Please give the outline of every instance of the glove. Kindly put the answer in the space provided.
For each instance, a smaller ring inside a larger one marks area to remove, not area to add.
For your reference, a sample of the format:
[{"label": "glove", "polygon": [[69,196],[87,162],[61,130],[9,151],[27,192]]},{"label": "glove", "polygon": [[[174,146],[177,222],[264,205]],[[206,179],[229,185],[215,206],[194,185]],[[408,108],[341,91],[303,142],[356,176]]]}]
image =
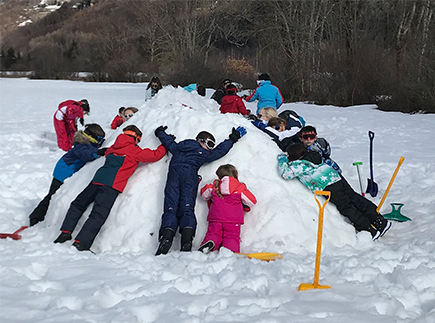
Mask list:
[{"label": "glove", "polygon": [[249,120],[255,121],[259,120],[257,116],[253,114],[250,114],[245,117]]},{"label": "glove", "polygon": [[169,127],[165,126],[159,126],[155,131],[155,133],[154,131],[156,137],[158,137],[158,134],[163,131],[163,132]]},{"label": "glove", "polygon": [[277,157],[279,163],[280,163],[288,162],[288,157],[287,153],[280,153],[282,154],[278,154]]},{"label": "glove", "polygon": [[82,126],[84,126],[84,118],[80,118],[79,121]]},{"label": "glove", "polygon": [[243,95],[242,97],[245,101],[248,96],[247,95]]},{"label": "glove", "polygon": [[255,120],[257,121],[252,121],[252,124],[258,128],[262,130],[266,130],[265,129],[267,126],[264,122],[260,120]]},{"label": "glove", "polygon": [[97,155],[100,156],[104,156],[106,151],[108,148],[101,148],[97,150]]},{"label": "glove", "polygon": [[249,206],[242,204],[243,206],[243,211],[246,212],[250,212],[251,208]]},{"label": "glove", "polygon": [[168,136],[170,136],[175,142],[176,136],[172,134],[168,134]]},{"label": "glove", "polygon": [[242,136],[246,134],[246,129],[240,126],[236,129],[233,126],[232,131],[233,132],[229,135],[229,139],[234,143],[236,143]]}]

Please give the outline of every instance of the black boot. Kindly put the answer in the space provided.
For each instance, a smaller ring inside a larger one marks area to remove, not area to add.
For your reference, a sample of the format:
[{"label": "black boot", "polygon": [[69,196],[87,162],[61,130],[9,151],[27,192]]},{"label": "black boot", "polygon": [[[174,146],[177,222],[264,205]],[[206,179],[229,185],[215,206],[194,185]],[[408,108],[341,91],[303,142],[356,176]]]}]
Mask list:
[{"label": "black boot", "polygon": [[186,228],[181,229],[181,248],[180,250],[184,252],[190,252],[192,249],[192,245],[194,234],[195,233],[193,228],[186,227]]},{"label": "black boot", "polygon": [[157,256],[161,254],[167,254],[170,250],[175,233],[172,229],[168,228],[164,229],[160,237],[159,238],[159,246],[157,250],[155,255]]},{"label": "black boot", "polygon": [[391,226],[391,222],[387,220],[380,215],[379,214],[377,218],[374,222],[373,225],[380,233],[380,237],[381,237],[389,230]]},{"label": "black boot", "polygon": [[54,242],[55,243],[63,243],[67,241],[72,239],[71,233],[67,231],[62,231],[60,235],[58,237]]},{"label": "black boot", "polygon": [[76,239],[72,245],[73,246],[79,251],[85,251],[89,250],[89,247],[84,246],[80,241],[77,240]]}]

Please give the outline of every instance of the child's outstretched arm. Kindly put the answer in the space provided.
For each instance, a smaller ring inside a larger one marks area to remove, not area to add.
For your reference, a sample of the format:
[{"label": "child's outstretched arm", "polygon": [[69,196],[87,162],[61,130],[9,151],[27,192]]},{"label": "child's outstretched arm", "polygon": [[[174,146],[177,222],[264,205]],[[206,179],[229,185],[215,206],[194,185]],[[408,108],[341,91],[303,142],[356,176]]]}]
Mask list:
[{"label": "child's outstretched arm", "polygon": [[243,127],[239,126],[237,129],[233,128],[232,131],[233,132],[229,135],[229,139],[225,140],[218,145],[214,149],[210,151],[208,157],[206,158],[206,162],[211,162],[216,160],[226,155],[233,145],[235,143],[243,136],[247,133],[246,129]]},{"label": "child's outstretched arm", "polygon": [[290,167],[288,159],[286,154],[280,154],[277,156],[278,160],[278,170],[280,174],[280,176],[284,178],[285,179],[292,179],[296,177],[296,175],[292,168]]},{"label": "child's outstretched arm", "polygon": [[172,147],[176,145],[177,144],[175,141],[176,137],[174,135],[166,133],[167,126],[159,126],[154,132],[156,137],[160,140],[167,150],[171,151]]}]

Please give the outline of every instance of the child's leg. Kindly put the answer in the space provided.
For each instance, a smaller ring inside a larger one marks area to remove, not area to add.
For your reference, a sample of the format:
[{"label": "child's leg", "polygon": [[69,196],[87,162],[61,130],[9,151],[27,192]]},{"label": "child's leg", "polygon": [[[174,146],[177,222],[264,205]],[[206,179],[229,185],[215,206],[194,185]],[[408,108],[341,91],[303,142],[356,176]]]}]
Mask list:
[{"label": "child's leg", "polygon": [[58,180],[55,178],[53,178],[48,193],[29,216],[30,222],[30,226],[32,226],[44,220],[48,209],[51,198],[60,187],[63,183]]},{"label": "child's leg", "polygon": [[194,211],[199,183],[198,176],[197,172],[192,172],[188,173],[187,170],[181,175],[180,190],[180,196],[177,215],[179,221],[180,231],[184,228],[191,228],[196,231],[197,222]]},{"label": "child's leg", "polygon": [[334,204],[342,215],[346,217],[351,221],[354,226],[356,230],[361,231],[363,230],[368,231],[370,226],[370,221],[364,216],[351,204],[351,200],[347,194],[345,184],[341,181],[340,181],[326,187],[325,190],[331,192],[331,197],[330,201]]},{"label": "child's leg", "polygon": [[170,168],[169,171],[164,193],[164,211],[162,217],[161,226],[159,232],[159,238],[164,230],[164,229],[169,228],[176,232],[179,224],[178,220],[176,215],[178,211],[179,197],[180,196],[179,189],[179,178],[177,172]]},{"label": "child's leg", "polygon": [[208,225],[208,229],[206,234],[201,244],[201,246],[208,242],[209,241],[213,241],[215,246],[214,250],[215,250],[219,249],[222,243],[223,231],[223,224],[219,222],[209,222]]},{"label": "child's leg", "polygon": [[108,217],[112,207],[116,199],[120,192],[108,186],[99,186],[94,205],[89,217],[78,234],[75,239],[79,241],[84,247],[88,249],[92,244],[99,231],[105,222]]},{"label": "child's leg", "polygon": [[97,192],[99,186],[90,183],[76,198],[71,204],[60,230],[70,232],[72,233],[82,215],[86,209],[94,200],[96,196]]},{"label": "child's leg", "polygon": [[241,224],[235,223],[224,223],[223,226],[223,239],[222,246],[234,252],[239,253],[240,251],[240,238]]},{"label": "child's leg", "polygon": [[69,138],[66,127],[66,123],[62,120],[58,120],[54,117],[54,125],[57,138],[58,147],[63,150],[67,151],[71,149],[72,145]]}]

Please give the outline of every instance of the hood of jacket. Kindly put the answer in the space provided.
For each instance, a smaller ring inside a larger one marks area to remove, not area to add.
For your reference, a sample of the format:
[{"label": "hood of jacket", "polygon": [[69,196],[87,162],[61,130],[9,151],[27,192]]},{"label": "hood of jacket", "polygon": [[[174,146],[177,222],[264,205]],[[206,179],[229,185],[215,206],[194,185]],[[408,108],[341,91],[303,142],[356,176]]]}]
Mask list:
[{"label": "hood of jacket", "polygon": [[105,154],[106,156],[110,154],[114,154],[119,156],[124,155],[125,155],[128,150],[130,149],[131,145],[136,145],[136,142],[134,138],[130,136],[124,134],[120,134],[116,139],[114,144],[110,147],[107,150]]}]

